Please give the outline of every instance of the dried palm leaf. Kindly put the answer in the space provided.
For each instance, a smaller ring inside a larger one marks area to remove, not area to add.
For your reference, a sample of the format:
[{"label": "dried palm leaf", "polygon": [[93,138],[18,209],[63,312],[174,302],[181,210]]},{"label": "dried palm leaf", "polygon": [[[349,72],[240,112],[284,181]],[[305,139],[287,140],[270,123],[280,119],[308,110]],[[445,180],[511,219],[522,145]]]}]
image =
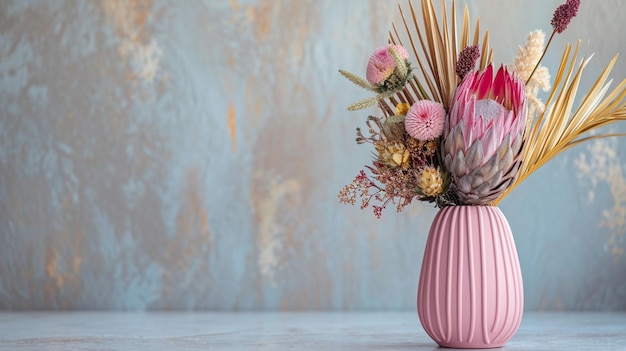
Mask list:
[{"label": "dried palm leaf", "polygon": [[[471,22],[467,6],[465,6],[460,35],[460,41],[457,29],[456,8],[453,0],[449,15],[446,6],[446,1],[441,1],[442,6],[441,25],[439,21],[432,0],[421,0],[421,21],[418,20],[418,15],[412,3],[408,2],[408,14],[403,10],[402,6],[398,5],[403,24],[405,37],[409,42],[414,54],[417,66],[414,70],[414,77],[404,89],[397,93],[395,97],[381,102],[380,107],[387,114],[394,110],[388,104],[395,105],[398,101],[412,103],[418,100],[427,99],[439,102],[448,107],[460,79],[456,74],[455,67],[458,54],[464,47],[471,45],[478,45],[480,38],[480,20],[475,21],[472,43],[470,43],[471,32],[470,27]],[[492,62],[493,54],[489,45],[489,37],[486,31],[483,36],[480,68],[482,69]],[[401,37],[397,26],[393,23],[393,32],[389,33],[391,43],[403,45]],[[411,19],[406,20],[409,14]]]},{"label": "dried palm leaf", "polygon": [[521,164],[517,179],[496,201],[496,205],[513,189],[535,171],[565,150],[590,140],[615,136],[626,136],[626,134],[601,134],[587,135],[599,128],[618,121],[626,121],[626,79],[621,81],[607,96],[612,80],[608,80],[611,71],[619,55],[615,55],[588,91],[582,98],[579,106],[575,111],[573,107],[583,72],[592,57],[582,59],[578,58],[581,42],[579,41],[573,53],[571,43],[565,47],[555,79],[552,91],[546,103],[546,110],[535,119],[526,135]]}]

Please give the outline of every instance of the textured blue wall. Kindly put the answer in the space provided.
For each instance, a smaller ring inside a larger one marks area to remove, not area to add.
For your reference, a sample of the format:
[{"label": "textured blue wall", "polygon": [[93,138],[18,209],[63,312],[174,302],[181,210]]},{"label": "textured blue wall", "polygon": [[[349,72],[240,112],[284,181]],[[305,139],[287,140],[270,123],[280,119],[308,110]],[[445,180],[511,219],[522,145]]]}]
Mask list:
[{"label": "textured blue wall", "polygon": [[[232,1],[51,1],[1,0],[0,5],[0,309],[414,309],[417,280],[427,232],[436,210],[425,204],[414,205],[399,215],[389,210],[380,221],[368,212],[338,204],[337,193],[369,160],[369,148],[354,144],[354,128],[363,124],[365,113],[347,113],[344,107],[366,95],[337,74],[338,67],[359,73],[372,49],[385,43],[391,22],[399,19],[395,3],[372,0]],[[512,193],[501,205],[513,228],[524,275],[527,309],[626,309],[626,195],[625,168],[626,139],[606,139],[573,149],[543,168]],[[511,62],[530,29],[548,29],[553,10],[561,1],[513,1],[482,0],[469,3],[472,14],[480,14],[482,26],[490,30],[497,61]],[[568,31],[557,38],[546,62],[554,71],[563,42],[591,38],[588,51],[597,53],[588,71],[587,86],[615,52],[626,52],[621,19],[626,17],[625,7],[617,1],[584,2]],[[616,79],[626,78],[624,58],[615,70]]]}]

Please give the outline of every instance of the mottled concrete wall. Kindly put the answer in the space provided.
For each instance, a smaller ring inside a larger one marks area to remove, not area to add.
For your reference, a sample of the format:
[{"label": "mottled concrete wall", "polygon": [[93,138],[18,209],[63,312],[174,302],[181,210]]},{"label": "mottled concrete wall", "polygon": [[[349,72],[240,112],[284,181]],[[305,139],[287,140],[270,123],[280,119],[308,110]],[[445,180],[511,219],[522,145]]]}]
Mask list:
[{"label": "mottled concrete wall", "polygon": [[[364,115],[344,112],[344,107],[365,95],[337,74],[338,67],[359,72],[371,50],[385,41],[391,21],[399,18],[394,2],[372,1],[154,1],[150,0],[62,1],[1,0],[0,5],[0,309],[414,309],[419,269],[427,231],[435,209],[417,204],[398,216],[390,210],[378,221],[368,212],[338,204],[336,193],[369,160],[369,150],[354,143],[354,128],[362,124]],[[626,262],[624,236],[626,229],[626,184],[624,180],[626,139],[594,142],[568,152],[530,178],[502,204],[516,237],[525,280],[527,309],[626,309]],[[482,25],[490,30],[498,59],[509,63],[530,29],[546,28],[558,1],[506,2],[483,0],[469,3],[472,13],[481,13]],[[621,25],[626,12],[619,1],[583,2],[580,15],[564,35],[558,38],[547,61],[553,68],[564,39],[593,38],[588,50],[597,52],[586,85],[616,51],[626,51]],[[615,71],[620,78],[626,75],[623,59]]]}]

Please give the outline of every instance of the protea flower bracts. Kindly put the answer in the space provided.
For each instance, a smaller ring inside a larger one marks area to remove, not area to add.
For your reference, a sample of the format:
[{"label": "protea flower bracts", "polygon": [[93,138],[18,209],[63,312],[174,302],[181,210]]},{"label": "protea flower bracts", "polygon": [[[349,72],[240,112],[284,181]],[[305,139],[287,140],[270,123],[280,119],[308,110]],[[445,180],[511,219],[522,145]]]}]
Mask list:
[{"label": "protea flower bracts", "polygon": [[526,114],[526,100],[524,83],[512,72],[501,66],[493,78],[493,69],[490,64],[484,71],[468,73],[456,90],[444,128],[444,139],[442,151],[443,162],[452,179],[448,195],[451,201],[457,204],[478,205],[492,203],[514,181],[520,162],[520,158]]}]

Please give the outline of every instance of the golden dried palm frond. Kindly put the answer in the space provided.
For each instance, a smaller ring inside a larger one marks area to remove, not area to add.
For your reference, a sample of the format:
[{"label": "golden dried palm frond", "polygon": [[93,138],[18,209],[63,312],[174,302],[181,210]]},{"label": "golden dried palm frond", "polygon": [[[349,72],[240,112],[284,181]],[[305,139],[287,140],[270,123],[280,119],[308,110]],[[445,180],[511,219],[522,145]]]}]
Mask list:
[{"label": "golden dried palm frond", "polygon": [[526,132],[521,164],[517,179],[496,201],[495,206],[513,189],[535,171],[562,152],[581,143],[594,139],[616,136],[626,136],[626,134],[589,134],[597,129],[618,121],[626,121],[626,79],[622,80],[607,96],[612,81],[608,77],[619,55],[615,55],[582,99],[578,108],[574,109],[574,104],[583,72],[591,58],[578,59],[581,42],[579,41],[572,54],[573,45],[569,44],[565,47],[558,70],[556,74],[552,90],[546,103],[546,109],[533,120]]},{"label": "golden dried palm frond", "polygon": [[[473,36],[471,36],[469,10],[465,5],[460,37],[457,32],[456,8],[453,0],[450,13],[448,14],[445,0],[441,1],[442,7],[440,20],[436,15],[432,0],[421,0],[421,24],[411,1],[408,2],[410,18],[408,22],[402,6],[398,5],[406,37],[412,49],[417,66],[414,70],[414,77],[404,89],[389,99],[389,103],[381,101],[380,106],[387,116],[393,115],[394,107],[398,102],[407,102],[411,104],[418,100],[427,99],[442,103],[447,109],[460,79],[456,74],[455,69],[458,53],[467,46],[481,44],[480,70],[492,62],[493,53],[490,48],[488,32],[484,33],[482,43],[479,43],[480,37],[480,20],[475,21]],[[397,26],[393,23],[393,32],[389,33],[391,43],[406,46],[402,42]]]}]

